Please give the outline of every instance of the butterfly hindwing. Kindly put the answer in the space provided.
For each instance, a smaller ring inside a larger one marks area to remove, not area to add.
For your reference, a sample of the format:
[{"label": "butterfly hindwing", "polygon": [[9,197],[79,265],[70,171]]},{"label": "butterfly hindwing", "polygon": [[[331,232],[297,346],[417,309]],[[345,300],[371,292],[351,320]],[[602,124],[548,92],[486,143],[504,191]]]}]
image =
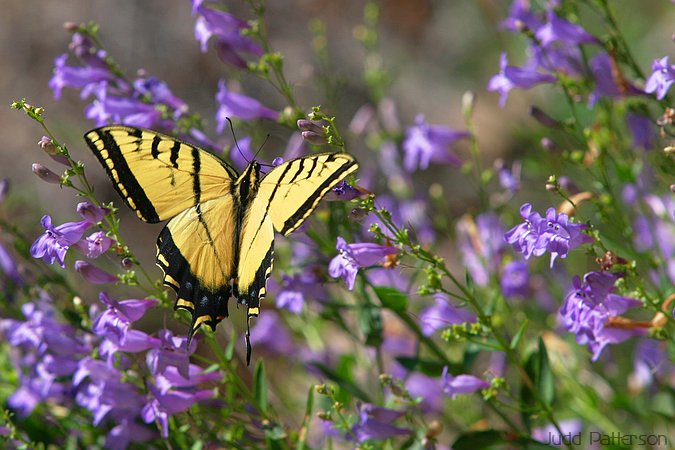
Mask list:
[{"label": "butterfly hindwing", "polygon": [[157,244],[157,263],[165,273],[165,285],[172,287],[177,293],[176,307],[186,309],[192,313],[192,323],[190,335],[203,323],[210,325],[212,329],[224,318],[228,316],[227,303],[231,293],[231,281],[235,274],[235,242],[236,218],[232,195],[223,197],[205,202],[186,210],[170,220],[160,234]]},{"label": "butterfly hindwing", "polygon": [[141,219],[147,222],[154,223],[168,219],[201,202],[220,197],[229,194],[231,185],[237,176],[236,172],[217,157],[192,145],[166,135],[149,130],[123,126],[108,126],[92,130],[85,134],[84,138],[105,169],[119,194]]}]

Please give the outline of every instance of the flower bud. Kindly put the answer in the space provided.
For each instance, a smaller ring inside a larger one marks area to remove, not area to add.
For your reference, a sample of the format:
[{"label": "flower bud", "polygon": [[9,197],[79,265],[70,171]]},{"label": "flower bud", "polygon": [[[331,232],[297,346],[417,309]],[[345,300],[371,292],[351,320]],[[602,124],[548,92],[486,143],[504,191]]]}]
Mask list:
[{"label": "flower bud", "polygon": [[53,143],[53,141],[47,136],[42,136],[42,138],[38,141],[38,145],[48,154],[50,155],[54,155],[58,154],[58,151]]},{"label": "flower bud", "polygon": [[10,182],[8,178],[3,178],[5,179],[0,180],[0,203],[2,203],[5,199],[9,191],[10,187]]},{"label": "flower bud", "polygon": [[70,21],[68,21],[63,24],[63,28],[66,30],[70,32],[75,32],[79,30],[79,26],[74,22]]},{"label": "flower bud", "polygon": [[131,269],[133,266],[134,265],[132,259],[127,257],[126,257],[122,259],[120,263],[122,267],[123,268],[127,270]]},{"label": "flower bud", "polygon": [[77,260],[75,263],[75,270],[83,276],[88,281],[93,284],[103,284],[118,282],[118,277],[107,272],[83,260]]},{"label": "flower bud", "polygon": [[272,162],[272,166],[276,167],[277,166],[281,165],[284,161],[284,158],[280,157],[276,157]]},{"label": "flower bud", "polygon": [[92,223],[96,223],[101,221],[105,215],[106,215],[110,212],[108,208],[99,207],[89,202],[79,202],[76,208],[77,213],[84,219]]},{"label": "flower bud", "polygon": [[62,178],[48,168],[38,163],[33,163],[32,168],[32,172],[45,182],[53,184],[61,184]]},{"label": "flower bud", "polygon": [[303,139],[312,144],[319,145],[327,144],[327,131],[326,127],[329,125],[327,121],[322,119],[320,120],[313,120],[301,119],[297,121],[297,126],[302,132]]},{"label": "flower bud", "polygon": [[302,134],[303,139],[311,144],[318,145],[322,145],[327,144],[327,140],[325,134],[323,135],[319,135],[315,133],[308,131],[304,131],[300,134]]},{"label": "flower bud", "polygon": [[434,420],[429,423],[429,425],[427,429],[426,437],[430,439],[433,439],[441,434],[443,430],[443,425],[438,420]]},{"label": "flower bud", "polygon": [[540,123],[545,126],[551,128],[557,129],[561,128],[561,123],[551,117],[542,110],[535,106],[531,106],[529,112],[532,117]]},{"label": "flower bud", "polygon": [[541,139],[540,143],[542,147],[546,150],[551,152],[555,152],[560,150],[560,148],[552,139],[545,137]]},{"label": "flower bud", "polygon": [[466,91],[462,97],[462,112],[465,117],[471,117],[473,114],[476,102],[476,96],[474,92],[470,91]]}]

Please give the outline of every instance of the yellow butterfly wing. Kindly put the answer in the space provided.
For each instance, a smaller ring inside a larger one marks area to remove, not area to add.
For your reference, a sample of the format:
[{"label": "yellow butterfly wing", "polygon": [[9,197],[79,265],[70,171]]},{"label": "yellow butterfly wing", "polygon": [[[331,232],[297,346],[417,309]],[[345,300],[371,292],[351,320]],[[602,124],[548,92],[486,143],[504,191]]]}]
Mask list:
[{"label": "yellow butterfly wing", "polygon": [[235,170],[214,155],[202,150],[195,146],[172,137],[154,131],[124,126],[108,126],[89,131],[83,136],[113,182],[114,186],[127,205],[132,208],[143,221],[155,223],[172,218],[185,210],[202,202],[230,194],[230,187],[238,175]]},{"label": "yellow butterfly wing", "polygon": [[227,314],[227,302],[231,294],[231,280],[235,275],[235,239],[237,216],[232,187],[238,175],[235,170],[215,156],[192,145],[154,131],[122,126],[110,126],[92,130],[85,135],[85,139],[107,172],[119,194],[141,219],[153,223],[171,218],[157,239],[157,263],[164,272],[164,284],[177,291],[176,308],[186,309],[192,313],[192,324],[188,337],[204,322],[213,328]]},{"label": "yellow butterfly wing", "polygon": [[[272,169],[257,185],[257,190],[242,220],[237,274],[236,295],[240,304],[247,305],[249,318],[259,314],[260,302],[266,295],[266,282],[270,275],[273,267],[274,231],[287,235],[299,227],[318,205],[322,198],[343,179],[359,167],[351,155],[340,153],[324,153],[304,157],[288,161]],[[249,330],[247,325],[247,362],[250,358]]]}]

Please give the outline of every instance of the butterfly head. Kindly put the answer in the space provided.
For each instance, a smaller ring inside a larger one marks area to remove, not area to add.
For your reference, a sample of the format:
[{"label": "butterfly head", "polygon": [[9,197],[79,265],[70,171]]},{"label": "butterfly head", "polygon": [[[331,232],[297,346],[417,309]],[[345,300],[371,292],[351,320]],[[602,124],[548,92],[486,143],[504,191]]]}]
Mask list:
[{"label": "butterfly head", "polygon": [[242,175],[237,180],[235,186],[240,200],[244,205],[253,198],[257,192],[260,179],[260,164],[254,160],[248,166]]}]

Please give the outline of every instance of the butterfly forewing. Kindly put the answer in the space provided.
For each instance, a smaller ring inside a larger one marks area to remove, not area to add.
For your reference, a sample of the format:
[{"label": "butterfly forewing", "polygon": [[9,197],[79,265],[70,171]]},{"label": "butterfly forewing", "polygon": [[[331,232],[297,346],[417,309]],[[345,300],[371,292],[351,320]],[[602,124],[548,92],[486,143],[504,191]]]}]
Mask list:
[{"label": "butterfly forewing", "polygon": [[192,145],[154,131],[122,126],[110,126],[92,130],[85,135],[85,139],[105,169],[119,194],[143,221],[154,223],[168,219],[201,202],[229,194],[230,188],[237,175],[235,171],[215,156]]},{"label": "butterfly forewing", "polygon": [[344,153],[322,153],[296,159],[284,163],[273,169],[261,182],[256,201],[267,213],[271,219],[275,229],[286,236],[299,227],[317,206],[320,200],[345,177],[357,170],[358,166],[353,157]]}]

